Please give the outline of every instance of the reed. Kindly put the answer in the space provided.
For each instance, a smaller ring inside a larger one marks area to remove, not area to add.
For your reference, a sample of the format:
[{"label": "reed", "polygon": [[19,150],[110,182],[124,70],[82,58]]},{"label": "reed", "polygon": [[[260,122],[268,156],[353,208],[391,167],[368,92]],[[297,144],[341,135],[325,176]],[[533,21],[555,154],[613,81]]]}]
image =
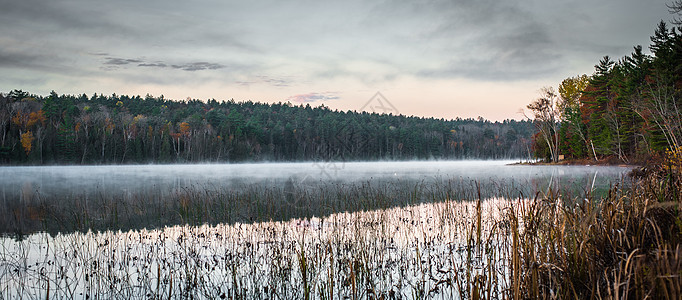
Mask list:
[{"label": "reed", "polygon": [[680,211],[679,174],[660,172],[635,181],[628,187],[614,186],[606,197],[567,201],[562,195],[552,192],[545,195],[539,195],[529,205],[511,209],[506,217],[513,223],[514,243],[512,248],[513,298],[541,298],[562,299],[569,298],[592,299],[602,298],[615,299],[678,299],[682,298],[680,291],[682,271],[681,255],[682,221]]}]

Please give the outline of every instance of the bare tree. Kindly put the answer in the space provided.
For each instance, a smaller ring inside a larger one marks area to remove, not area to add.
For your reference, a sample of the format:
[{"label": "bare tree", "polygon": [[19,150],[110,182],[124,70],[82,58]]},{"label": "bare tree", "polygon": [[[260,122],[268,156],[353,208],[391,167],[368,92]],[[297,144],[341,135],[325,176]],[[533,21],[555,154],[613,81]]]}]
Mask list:
[{"label": "bare tree", "polygon": [[9,99],[0,93],[0,129],[2,132],[0,135],[0,147],[4,147],[7,134],[7,124],[9,124],[11,119],[10,107],[9,103]]},{"label": "bare tree", "polygon": [[680,106],[674,96],[674,91],[672,87],[660,83],[660,79],[648,85],[650,100],[646,103],[640,104],[635,108],[635,112],[645,119],[651,119],[656,126],[663,134],[670,149],[679,149],[682,141],[682,112],[679,108]]},{"label": "bare tree", "polygon": [[[676,0],[669,4],[667,6],[671,14],[682,15],[682,0]],[[682,19],[675,17],[671,22],[676,25],[682,25]]]},{"label": "bare tree", "polygon": [[531,112],[535,123],[542,136],[543,140],[547,143],[552,161],[557,162],[559,158],[559,118],[561,114],[558,101],[558,96],[553,87],[544,87],[541,91],[541,96],[526,107],[531,110]]}]

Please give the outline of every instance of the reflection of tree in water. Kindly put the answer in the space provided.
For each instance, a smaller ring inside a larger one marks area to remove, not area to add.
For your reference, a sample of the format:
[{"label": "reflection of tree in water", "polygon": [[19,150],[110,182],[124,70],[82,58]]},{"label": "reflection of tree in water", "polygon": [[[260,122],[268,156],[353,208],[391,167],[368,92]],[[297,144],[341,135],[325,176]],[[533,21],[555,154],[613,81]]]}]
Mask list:
[{"label": "reflection of tree in water", "polygon": [[[21,201],[6,200],[1,210],[0,232],[19,235],[42,231],[51,233],[96,230],[124,230],[161,227],[182,224],[194,225],[228,223],[247,223],[327,216],[339,212],[365,211],[449,200],[468,200],[497,198],[533,198],[544,193],[560,193],[565,199],[595,197],[606,192],[610,185],[601,182],[596,172],[591,176],[569,177],[554,171],[546,176],[529,178],[521,180],[508,179],[472,179],[461,177],[435,177],[421,180],[384,178],[351,183],[338,181],[312,180],[300,185],[299,179],[291,177],[278,183],[267,184],[245,184],[231,187],[208,185],[192,185],[161,194],[154,188],[114,195],[99,193],[95,196],[89,195],[44,195],[34,191],[31,197]],[[602,178],[605,183],[610,178]]]},{"label": "reflection of tree in water", "polygon": [[24,200],[28,200],[28,201],[32,200],[36,192],[33,182],[29,181],[27,181],[23,183],[21,190],[21,199]]}]

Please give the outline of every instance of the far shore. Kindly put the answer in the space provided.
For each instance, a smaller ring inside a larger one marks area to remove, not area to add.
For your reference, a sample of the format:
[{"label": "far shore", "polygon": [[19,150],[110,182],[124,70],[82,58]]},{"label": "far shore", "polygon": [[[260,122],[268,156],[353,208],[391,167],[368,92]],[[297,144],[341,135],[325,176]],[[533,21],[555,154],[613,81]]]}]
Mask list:
[{"label": "far shore", "polygon": [[644,166],[648,162],[639,160],[630,162],[626,162],[616,158],[607,157],[603,159],[598,160],[590,159],[567,159],[561,160],[557,162],[539,161],[535,162],[516,162],[509,165],[522,165],[537,166],[541,165],[556,166],[609,166],[634,167],[639,167]]}]

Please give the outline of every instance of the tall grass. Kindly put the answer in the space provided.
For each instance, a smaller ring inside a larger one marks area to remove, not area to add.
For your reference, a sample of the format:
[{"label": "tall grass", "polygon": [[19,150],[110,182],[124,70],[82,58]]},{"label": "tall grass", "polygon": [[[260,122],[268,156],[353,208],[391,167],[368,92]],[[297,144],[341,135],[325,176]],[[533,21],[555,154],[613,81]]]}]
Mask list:
[{"label": "tall grass", "polygon": [[682,247],[682,218],[680,212],[680,175],[668,172],[653,172],[644,178],[637,180],[629,187],[614,186],[604,198],[566,199],[556,192],[538,196],[526,206],[512,207],[506,218],[512,223],[513,233],[512,264],[513,282],[510,296],[515,299],[534,298],[564,299],[568,298],[593,299],[682,299]]}]

